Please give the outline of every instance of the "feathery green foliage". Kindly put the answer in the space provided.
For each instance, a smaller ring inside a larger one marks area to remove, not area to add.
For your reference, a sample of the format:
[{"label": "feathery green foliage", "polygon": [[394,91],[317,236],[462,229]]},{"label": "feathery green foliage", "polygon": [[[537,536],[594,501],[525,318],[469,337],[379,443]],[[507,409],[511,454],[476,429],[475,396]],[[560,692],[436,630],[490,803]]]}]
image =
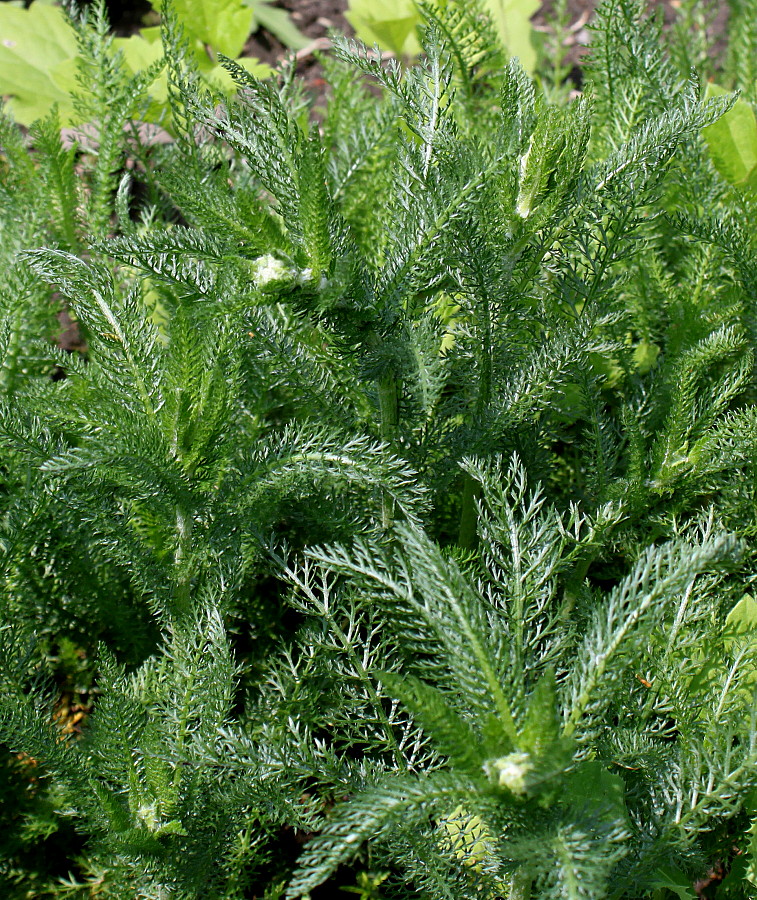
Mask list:
[{"label": "feathery green foliage", "polygon": [[[705,97],[701,75],[749,89],[749,35],[733,36],[722,71],[696,71],[704,52],[685,40],[698,20],[690,2],[670,35],[634,0],[607,0],[597,12],[585,90],[579,98],[507,61],[480,4],[423,3],[423,56],[409,69],[342,38],[324,66],[331,94],[317,112],[289,64],[264,82],[230,59],[223,62],[239,89],[233,98],[206,88],[170,8],[161,27],[174,140],[157,145],[139,124],[151,78],[129,75],[114,52],[102,6],[74,21],[84,68],[75,103],[93,130],[62,144],[55,112],[23,134],[7,115],[0,119],[0,702],[3,896],[240,900],[349,890],[369,899],[635,900],[693,895],[693,883],[717,867],[726,897],[756,895],[757,609],[753,596],[757,508],[753,194],[719,174],[702,133],[734,106],[734,94]],[[749,4],[732,4],[734,24],[749,17]]]}]

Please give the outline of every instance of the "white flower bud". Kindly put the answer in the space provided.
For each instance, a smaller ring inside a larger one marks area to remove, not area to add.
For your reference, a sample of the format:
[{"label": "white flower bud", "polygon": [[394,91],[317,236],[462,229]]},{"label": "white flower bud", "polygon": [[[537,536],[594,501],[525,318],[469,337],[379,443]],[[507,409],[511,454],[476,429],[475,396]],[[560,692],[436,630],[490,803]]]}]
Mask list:
[{"label": "white flower bud", "polygon": [[527,789],[527,775],[535,768],[528,753],[513,753],[506,756],[486,761],[482,767],[489,779],[496,782],[498,786],[507,788],[513,793],[519,795],[525,794]]},{"label": "white flower bud", "polygon": [[157,801],[153,800],[150,803],[141,803],[136,812],[137,819],[149,830],[154,831],[158,830],[160,819],[158,809]]},{"label": "white flower bud", "polygon": [[265,287],[274,282],[288,280],[292,279],[292,271],[287,267],[278,259],[270,254],[267,254],[255,260],[253,279],[257,287]]}]

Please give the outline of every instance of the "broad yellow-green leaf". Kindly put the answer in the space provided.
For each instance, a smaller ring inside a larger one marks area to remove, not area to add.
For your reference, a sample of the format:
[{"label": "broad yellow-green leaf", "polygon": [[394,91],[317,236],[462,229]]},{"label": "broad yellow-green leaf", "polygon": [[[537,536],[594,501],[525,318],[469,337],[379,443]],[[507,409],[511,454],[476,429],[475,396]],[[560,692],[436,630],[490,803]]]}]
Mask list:
[{"label": "broad yellow-green leaf", "polygon": [[260,25],[276,37],[289,48],[296,50],[303,48],[310,43],[310,39],[297,28],[286,10],[269,5],[270,0],[244,0],[242,1],[253,10],[253,29]]},{"label": "broad yellow-green leaf", "polygon": [[[78,56],[73,56],[61,61],[51,68],[49,74],[52,81],[57,87],[67,98],[67,103],[70,95],[82,90],[79,78]],[[67,104],[62,104],[60,108],[68,110]],[[68,115],[62,117],[65,126]],[[69,111],[73,114],[73,108]]]},{"label": "broad yellow-green leaf", "polygon": [[661,352],[660,347],[656,344],[642,340],[635,346],[633,354],[633,360],[639,374],[646,374],[654,367]]},{"label": "broad yellow-green leaf", "polygon": [[[126,64],[130,71],[135,73],[151,65],[162,56],[161,31],[159,27],[151,27],[140,30],[140,36],[116,41],[117,46],[123,51]],[[202,77],[227,94],[232,94],[236,89],[236,84],[226,69],[209,56],[201,42],[197,40],[190,44],[190,51],[193,53]],[[243,57],[235,61],[257,78],[268,78],[272,72],[271,67],[251,57]],[[167,75],[163,73],[152,85],[150,92],[154,99],[163,104],[167,103]]]},{"label": "broad yellow-green leaf", "polygon": [[253,18],[253,11],[240,0],[174,0],[174,9],[188,38],[196,39],[231,58],[236,58],[241,52],[252,28]]},{"label": "broad yellow-green leaf", "polygon": [[[156,27],[157,40],[151,40],[143,33],[154,29],[145,29],[138,35],[133,35],[128,38],[116,39],[114,44],[123,55],[124,64],[131,74],[135,74],[148,68],[163,57],[163,48],[160,39],[160,29]],[[139,110],[138,114],[141,119],[147,122],[158,122],[166,119],[166,112],[168,105],[168,90],[167,75],[165,68],[149,87],[149,101],[146,108]]]},{"label": "broad yellow-green leaf", "polygon": [[745,594],[731,610],[726,619],[726,628],[735,634],[745,634],[751,632],[757,633],[757,601],[749,594]]},{"label": "broad yellow-green leaf", "polygon": [[[757,121],[752,105],[744,99],[739,99],[728,111],[715,122],[702,130],[715,168],[730,183],[737,186],[747,185],[757,174]],[[707,96],[718,96],[728,92],[714,84],[709,84],[707,88]]]},{"label": "broad yellow-green leaf", "polygon": [[128,70],[133,74],[148,68],[163,57],[163,49],[160,41],[148,41],[143,34],[139,35],[133,35],[128,38],[117,38],[114,42],[117,49],[122,53],[124,62]]},{"label": "broad yellow-green leaf", "polygon": [[73,110],[68,92],[59,86],[54,73],[61,64],[76,55],[77,49],[75,37],[61,9],[36,2],[27,9],[18,8],[4,3],[0,4],[0,94],[10,97],[9,108],[17,121],[26,125],[47,114],[57,102],[62,122],[68,123]]},{"label": "broad yellow-green leaf", "polygon": [[413,0],[384,0],[380,4],[374,0],[351,0],[349,10],[344,14],[362,41],[370,45],[377,44],[381,47],[399,56],[416,56],[420,50],[416,29],[421,20],[419,12]]},{"label": "broad yellow-green leaf", "polygon": [[[28,10],[0,3],[0,94],[9,97],[8,107],[18,122],[27,125],[49,113],[53,105],[57,103],[62,126],[73,124],[74,112],[71,95],[81,89],[78,79],[78,48],[74,33],[61,9],[36,0]],[[227,94],[233,93],[236,87],[228,73],[208,55],[204,41],[227,55],[236,56],[249,33],[253,13],[238,0],[233,3],[228,0],[177,0],[176,6],[204,78]],[[114,40],[115,47],[122,53],[126,70],[132,74],[145,70],[161,58],[163,53],[159,27],[143,29],[140,34]],[[139,113],[145,121],[155,122],[164,120],[168,101],[167,77],[164,71],[150,86],[149,101]],[[271,69],[253,59],[244,59],[239,62],[258,77],[268,77]],[[207,18],[218,17],[208,26]],[[202,16],[195,15],[202,7]]]},{"label": "broad yellow-green leaf", "polygon": [[[209,82],[216,88],[229,95],[234,93],[237,86],[230,74],[222,65],[215,65],[203,73],[204,79]],[[261,63],[256,59],[243,57],[236,60],[237,64],[259,79],[268,78],[273,71],[268,65]]]},{"label": "broad yellow-green leaf", "polygon": [[485,825],[479,816],[468,814],[461,804],[448,816],[441,819],[439,823],[446,833],[457,858],[466,866],[475,866],[487,857],[490,851],[487,845],[490,835]]},{"label": "broad yellow-green leaf", "polygon": [[161,26],[150,26],[140,29],[139,35],[150,44],[161,43]]},{"label": "broad yellow-green leaf", "polygon": [[400,18],[386,19],[365,19],[363,28],[368,38],[373,35],[373,42],[389,49],[398,56],[415,56],[421,50],[416,34],[416,27],[419,21],[414,17],[409,16]]},{"label": "broad yellow-green leaf", "polygon": [[530,73],[534,70],[536,63],[536,51],[533,41],[533,30],[529,20],[540,7],[539,0],[486,0],[486,6],[504,46],[511,57],[518,57],[523,68]]},{"label": "broad yellow-green leaf", "polygon": [[[690,688],[692,694],[702,693],[704,695],[721,681],[723,667],[728,664],[732,655],[746,644],[753,646],[757,638],[757,601],[749,594],[744,594],[727,615],[721,638],[723,643],[716,646],[709,646],[704,649],[701,668],[691,681]],[[757,682],[757,669],[753,662],[748,662],[748,669],[743,675],[742,689],[747,703],[751,697],[751,693]]]},{"label": "broad yellow-green leaf", "polygon": [[[351,0],[349,10],[346,15],[360,39],[369,44],[377,43],[383,48],[401,56],[415,56],[420,50],[416,30],[422,19],[414,0],[383,0],[379,3],[374,0]],[[536,55],[530,18],[540,8],[539,0],[485,0],[485,6],[505,49],[512,56],[518,56],[523,67],[529,72],[533,71],[536,61]]]},{"label": "broad yellow-green leaf", "polygon": [[[126,70],[131,74],[144,70],[162,58],[163,52],[161,43],[153,44],[138,35],[133,35],[128,38],[116,38],[114,44],[117,50],[121,52]],[[167,77],[164,71],[151,85],[149,102],[144,109],[137,109],[138,116],[145,121],[157,121],[164,116],[168,98],[167,89]],[[82,90],[78,80],[79,60],[76,55],[62,61],[51,70],[50,75],[54,83],[66,96]]]}]

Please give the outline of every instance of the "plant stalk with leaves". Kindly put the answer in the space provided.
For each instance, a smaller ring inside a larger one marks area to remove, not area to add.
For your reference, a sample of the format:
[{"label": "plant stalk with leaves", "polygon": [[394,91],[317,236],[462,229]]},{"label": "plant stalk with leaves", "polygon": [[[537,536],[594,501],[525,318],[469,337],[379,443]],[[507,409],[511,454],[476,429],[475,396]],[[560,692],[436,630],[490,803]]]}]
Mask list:
[{"label": "plant stalk with leaves", "polygon": [[[484,1],[421,4],[423,56],[410,68],[342,39],[324,65],[331,95],[315,116],[291,65],[264,81],[228,57],[222,60],[237,94],[210,89],[170,7],[161,31],[171,143],[151,144],[133,121],[147,105],[151,77],[134,76],[108,33],[103,5],[73,20],[81,64],[76,106],[92,132],[64,148],[55,114],[22,133],[6,115],[0,123],[0,545],[0,734],[8,752],[0,787],[12,799],[2,829],[13,836],[0,871],[5,895],[226,900],[302,896],[345,887],[367,898],[693,899],[693,883],[716,864],[727,872],[724,890],[745,900],[755,893],[757,603],[753,600],[757,429],[755,379],[753,196],[708,149],[714,131],[744,111],[729,93],[707,96],[684,54],[634,0],[607,0],[597,12],[586,91],[574,101],[552,85],[545,92],[506,51]],[[78,348],[56,348],[55,322],[65,311],[79,326]],[[723,82],[738,87],[748,47],[732,49]]]}]

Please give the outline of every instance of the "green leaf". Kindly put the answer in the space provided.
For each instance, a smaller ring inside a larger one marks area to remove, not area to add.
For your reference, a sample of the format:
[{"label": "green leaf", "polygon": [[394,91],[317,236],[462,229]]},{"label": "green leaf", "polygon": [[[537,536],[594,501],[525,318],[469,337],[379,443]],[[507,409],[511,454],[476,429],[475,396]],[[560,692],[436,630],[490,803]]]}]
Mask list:
[{"label": "green leaf", "polygon": [[583,804],[596,808],[602,809],[625,822],[627,818],[627,810],[625,796],[625,785],[621,776],[612,772],[599,760],[588,760],[579,765],[567,780],[567,792]]},{"label": "green leaf", "polygon": [[[160,59],[163,54],[162,44],[160,38],[160,28],[145,28],[138,34],[125,39],[115,39],[115,45],[123,54],[125,67],[133,74],[146,69]],[[199,40],[195,40],[190,46],[190,51],[193,55],[198,66],[198,70],[204,82],[228,96],[233,95],[237,89],[236,83],[225,67],[210,58]],[[150,87],[150,107],[141,117],[146,121],[155,122],[165,120],[165,111],[168,104],[168,90],[167,75],[164,70]],[[272,71],[269,66],[251,57],[245,57],[238,60],[238,64],[257,78],[263,79],[269,77]]]},{"label": "green leaf", "polygon": [[731,610],[726,617],[726,629],[729,635],[741,635],[757,632],[757,601],[750,594],[745,594]]},{"label": "green leaf", "polygon": [[[718,637],[707,642],[702,649],[702,663],[700,668],[691,680],[690,689],[692,695],[705,696],[715,688],[721,679],[724,667],[736,648],[740,645],[746,643],[752,644],[757,638],[757,602],[750,594],[745,594],[731,610],[727,616],[722,632]],[[752,663],[748,663],[750,669],[745,680],[745,684],[752,685],[757,679],[757,674]]]},{"label": "green leaf", "polygon": [[[213,87],[222,91],[229,97],[237,91],[237,85],[227,68],[219,64],[202,73],[204,80],[210,83]],[[268,78],[272,71],[268,65],[250,57],[243,57],[236,60],[237,64],[256,78],[261,79]]]},{"label": "green leaf", "polygon": [[487,842],[490,838],[489,830],[479,816],[469,814],[462,805],[458,805],[451,814],[439,819],[439,824],[444,830],[457,859],[465,866],[472,867],[477,865],[487,858],[490,852]]},{"label": "green leaf", "polygon": [[[757,637],[757,602],[750,594],[745,594],[731,610],[726,618],[725,628],[723,633],[724,645],[729,652],[734,653],[739,646],[748,646],[754,648]],[[757,682],[757,668],[754,661],[747,663],[748,668],[745,679],[748,692]]]},{"label": "green leaf", "polygon": [[643,340],[636,345],[633,354],[633,361],[639,374],[643,375],[648,373],[656,364],[661,352],[659,345]]},{"label": "green leaf", "polygon": [[52,106],[57,103],[63,124],[69,124],[73,108],[68,92],[58,84],[55,74],[59,66],[77,55],[77,45],[74,33],[61,9],[35,2],[27,9],[17,8],[4,3],[0,5],[0,94],[12,96],[8,105],[18,123],[27,125],[49,113]]},{"label": "green leaf", "polygon": [[[143,29],[139,35],[132,35],[127,38],[115,38],[114,45],[123,55],[123,61],[126,69],[133,75],[146,69],[160,60],[163,55],[163,50],[159,34],[160,28],[155,29]],[[139,112],[140,118],[147,122],[160,122],[165,120],[165,113],[168,103],[168,84],[166,71],[164,69],[149,87],[149,100]],[[152,36],[144,33],[157,31],[157,41]]]},{"label": "green leaf", "polygon": [[349,10],[345,15],[361,40],[370,45],[375,44],[399,56],[416,56],[420,51],[416,28],[422,19],[413,0],[384,0],[380,3],[370,0],[351,0]]},{"label": "green leaf", "polygon": [[503,44],[511,56],[517,56],[523,68],[530,73],[534,70],[536,63],[536,50],[533,40],[534,33],[530,21],[531,16],[539,9],[540,3],[536,0],[486,0],[485,4]]},{"label": "green leaf", "polygon": [[151,26],[140,29],[139,35],[150,44],[161,44],[161,27],[159,26]]},{"label": "green leaf", "polygon": [[148,39],[143,32],[153,30],[146,29],[138,35],[133,35],[128,38],[115,38],[114,43],[115,47],[123,54],[123,58],[127,68],[133,75],[157,62],[163,55],[163,50],[158,36],[158,40]]},{"label": "green leaf", "polygon": [[473,776],[480,775],[482,766],[480,742],[475,732],[448,702],[440,690],[411,675],[400,676],[390,672],[376,673],[379,680],[386,688],[390,695],[401,702],[434,741],[441,753],[449,757],[452,763]]},{"label": "green leaf", "polygon": [[187,37],[196,39],[231,58],[239,56],[252,29],[254,11],[241,0],[174,0],[174,9]]},{"label": "green leaf", "polygon": [[[703,129],[703,135],[707,144],[713,164],[719,173],[730,183],[737,186],[747,185],[755,187],[752,183],[753,177],[757,176],[757,121],[753,107],[748,101],[740,98],[728,111],[715,122]],[[724,89],[710,82],[707,87],[706,97],[720,96],[729,93]]]},{"label": "green leaf", "polygon": [[[81,89],[77,79],[79,54],[75,34],[61,9],[36,0],[27,10],[0,3],[0,94],[10,96],[8,106],[17,122],[27,125],[49,113],[53,105],[57,103],[62,126],[71,125],[74,114],[71,94]],[[177,0],[176,8],[205,80],[228,95],[235,91],[235,84],[224,68],[208,58],[203,45],[208,44],[234,58],[241,51],[252,24],[252,11],[239,0]],[[132,74],[145,70],[163,56],[159,27],[143,29],[139,35],[115,39],[114,46],[122,55],[126,70]],[[167,77],[163,72],[150,87],[150,105],[141,115],[147,122],[163,119],[168,98]],[[244,59],[241,64],[259,78],[269,77],[271,69],[253,59]]]},{"label": "green leaf", "polygon": [[252,9],[255,23],[264,28],[291,49],[296,50],[302,49],[310,43],[310,39],[297,28],[286,10],[274,7],[269,5],[269,0],[243,0],[244,3]]},{"label": "green leaf", "polygon": [[[368,44],[376,44],[400,56],[415,56],[421,51],[416,29],[422,20],[416,4],[411,0],[384,0],[380,3],[370,0],[351,0],[346,17],[355,30],[359,38]],[[539,8],[539,0],[484,0],[482,6],[488,13],[504,47],[510,56],[518,56],[525,71],[533,72],[536,62],[536,52],[530,18]],[[439,3],[439,11],[443,19],[445,3]],[[450,8],[455,5],[448,0]]]},{"label": "green leaf", "polygon": [[[677,869],[673,867],[662,867],[655,872],[657,880],[653,881],[649,886],[652,890],[666,891],[675,895],[681,900],[696,900],[697,895],[694,891],[691,882]],[[663,892],[662,897],[666,896]]]}]

